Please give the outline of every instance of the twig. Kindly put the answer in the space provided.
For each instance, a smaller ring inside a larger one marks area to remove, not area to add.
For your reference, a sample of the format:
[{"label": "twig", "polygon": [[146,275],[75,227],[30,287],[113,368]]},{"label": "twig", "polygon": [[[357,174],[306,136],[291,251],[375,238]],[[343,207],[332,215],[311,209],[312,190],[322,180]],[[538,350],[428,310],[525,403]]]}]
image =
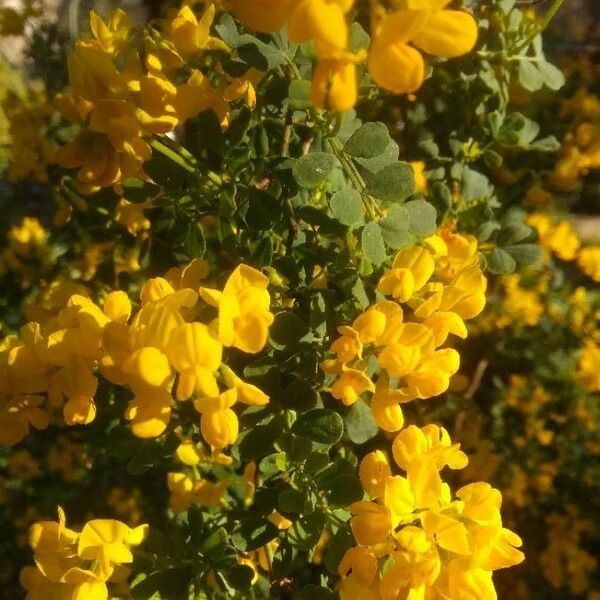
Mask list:
[{"label": "twig", "polygon": [[482,359],[478,364],[473,377],[471,384],[466,392],[464,396],[467,399],[472,399],[475,394],[481,385],[482,380],[485,373],[489,365],[489,361],[486,359]]}]

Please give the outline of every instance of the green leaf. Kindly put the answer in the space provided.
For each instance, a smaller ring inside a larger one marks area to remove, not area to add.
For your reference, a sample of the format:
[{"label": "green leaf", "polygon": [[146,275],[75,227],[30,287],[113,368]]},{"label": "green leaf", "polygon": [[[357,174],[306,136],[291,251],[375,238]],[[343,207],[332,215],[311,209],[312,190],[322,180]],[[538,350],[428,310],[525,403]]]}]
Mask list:
[{"label": "green leaf", "polygon": [[298,552],[296,548],[290,544],[288,540],[284,539],[279,545],[273,556],[272,565],[273,574],[276,578],[281,579],[285,578],[291,571],[298,556]]},{"label": "green leaf", "polygon": [[277,453],[271,454],[262,459],[259,464],[259,469],[266,477],[270,477],[286,470],[288,466],[287,456],[285,452],[279,452]]},{"label": "green leaf", "polygon": [[502,246],[514,244],[523,240],[531,235],[532,231],[526,224],[520,221],[512,221],[503,226],[497,237],[497,243]]},{"label": "green leaf", "polygon": [[243,34],[238,40],[238,47],[237,49],[239,57],[250,65],[260,70],[267,71],[273,70],[283,63],[285,58],[281,51],[272,45],[268,44],[249,34]]},{"label": "green leaf", "polygon": [[340,528],[333,537],[329,544],[327,545],[324,556],[324,562],[325,566],[329,572],[337,576],[338,574],[338,567],[344,555],[348,549],[354,546],[354,538],[348,529]]},{"label": "green leaf", "polygon": [[232,48],[234,48],[238,46],[240,36],[235,21],[231,15],[225,12],[220,18],[215,28],[220,37],[226,44]]},{"label": "green leaf", "polygon": [[333,155],[322,152],[312,152],[296,160],[294,164],[292,170],[295,179],[300,186],[308,189],[315,188],[325,181],[331,172],[335,163]]},{"label": "green leaf", "polygon": [[278,506],[281,511],[287,513],[302,513],[305,509],[305,493],[292,489],[286,489],[278,494]]},{"label": "green leaf", "polygon": [[492,189],[489,180],[485,175],[467,167],[462,170],[461,181],[461,194],[463,201],[470,202],[490,197],[492,194]]},{"label": "green leaf", "polygon": [[364,206],[359,192],[352,188],[348,188],[337,192],[333,195],[330,201],[330,206],[333,218],[342,224],[350,227],[363,225],[364,221]]},{"label": "green leaf", "polygon": [[218,560],[223,556],[227,547],[228,537],[226,530],[222,527],[220,527],[207,538],[205,539],[200,548],[200,550],[205,556],[211,560]]},{"label": "green leaf", "polygon": [[342,474],[331,480],[332,484],[329,488],[330,492],[329,497],[329,503],[334,506],[339,506],[346,507],[355,502],[363,499],[364,491],[361,483],[356,475]]},{"label": "green leaf", "polygon": [[291,82],[288,90],[288,94],[291,110],[304,110],[308,109],[312,106],[310,98],[311,81],[300,79],[296,79]]},{"label": "green leaf", "polygon": [[157,600],[161,598],[183,598],[187,596],[187,591],[192,575],[192,569],[189,567],[175,567],[160,571],[156,571],[150,574],[145,578],[134,585],[130,591],[134,600]]},{"label": "green leaf", "polygon": [[556,137],[551,135],[537,140],[530,144],[530,149],[542,152],[547,152],[551,153],[556,152],[561,148],[561,144]]},{"label": "green leaf", "polygon": [[543,253],[541,247],[536,244],[518,244],[514,245],[508,245],[503,248],[517,262],[523,265],[535,265],[541,263]]},{"label": "green leaf", "polygon": [[294,522],[290,529],[288,529],[287,538],[291,544],[305,550],[309,550],[315,546],[321,535],[326,521],[324,515],[320,513],[312,513],[301,518]]},{"label": "green leaf", "polygon": [[376,198],[384,202],[401,202],[414,193],[415,187],[415,181],[413,168],[409,163],[403,162],[395,162],[383,168],[374,175],[368,186],[368,192]]},{"label": "green leaf", "polygon": [[254,569],[246,565],[236,565],[228,571],[226,578],[229,584],[236,590],[246,590],[250,588],[255,575]]},{"label": "green leaf", "polygon": [[[189,141],[189,149],[196,158],[201,158],[205,151],[209,155],[222,156],[224,143],[223,132],[219,119],[214,110],[209,109],[201,112],[190,122],[188,135]],[[218,162],[214,167],[218,167]]]},{"label": "green leaf", "polygon": [[258,516],[245,514],[241,520],[238,530],[232,536],[232,540],[238,550],[245,552],[255,550],[275,539],[279,534],[278,528],[272,523],[265,518]]},{"label": "green leaf", "polygon": [[302,412],[315,408],[319,401],[319,394],[305,379],[296,378],[284,389],[282,396],[282,405],[287,409],[296,410]]},{"label": "green leaf", "polygon": [[274,358],[265,357],[255,361],[244,368],[244,378],[250,383],[257,386],[267,394],[273,396],[281,393],[281,381],[280,364]]},{"label": "green leaf", "polygon": [[413,238],[408,230],[410,225],[410,214],[404,206],[396,205],[392,205],[389,210],[385,218],[380,221],[379,224],[385,244],[390,248],[397,249],[408,245]]},{"label": "green leaf", "polygon": [[162,465],[170,459],[177,444],[171,440],[166,444],[162,444],[158,442],[148,442],[139,444],[127,466],[127,472],[133,475],[138,475],[143,473],[158,465]]},{"label": "green leaf", "polygon": [[296,344],[309,333],[309,329],[306,323],[291,311],[283,311],[276,314],[274,321],[269,330],[270,340],[276,348],[281,349]]},{"label": "green leaf", "polygon": [[124,179],[121,185],[123,189],[122,196],[127,200],[134,203],[141,203],[146,201],[150,198],[156,196],[159,189],[157,186],[147,181],[132,177]]},{"label": "green leaf", "polygon": [[524,59],[520,61],[518,75],[521,86],[527,90],[533,92],[539,90],[544,85],[544,80],[541,72],[532,62],[522,57]]},{"label": "green leaf", "polygon": [[538,65],[544,84],[552,90],[557,91],[565,85],[565,77],[561,70],[552,64],[544,60],[541,60]]},{"label": "green leaf", "polygon": [[491,149],[486,149],[483,153],[482,157],[487,166],[494,169],[500,167],[503,163],[504,159],[502,155],[495,151]]},{"label": "green leaf", "polygon": [[275,441],[280,434],[280,429],[273,425],[257,425],[252,427],[240,438],[238,442],[240,457],[245,461],[258,459],[265,456],[273,452],[273,445]]},{"label": "green leaf", "polygon": [[383,153],[376,157],[371,159],[363,159],[359,158],[355,159],[358,164],[372,174],[376,173],[385,167],[398,161],[399,153],[399,148],[397,143],[391,139],[390,139],[387,146],[383,152]]},{"label": "green leaf", "polygon": [[389,143],[390,138],[387,127],[383,123],[377,122],[368,122],[359,127],[351,136],[344,146],[344,151],[353,157],[370,159],[380,155],[384,152]]},{"label": "green leaf", "polygon": [[436,232],[436,224],[437,214],[435,209],[432,204],[424,200],[419,199],[408,202],[404,206],[408,214],[410,222],[409,228],[411,232],[418,237],[426,237],[432,235]]},{"label": "green leaf", "polygon": [[477,237],[480,242],[484,242],[490,239],[494,232],[500,229],[500,225],[495,221],[487,221],[480,225],[477,231]]},{"label": "green leaf", "polygon": [[314,451],[309,453],[304,464],[303,469],[304,473],[310,475],[317,473],[326,467],[330,464],[330,459],[328,454],[321,452]]},{"label": "green leaf", "polygon": [[248,205],[248,209],[245,220],[251,229],[263,230],[267,230],[272,228],[275,221],[281,217],[282,208],[280,200],[263,190],[253,188],[249,192],[250,196]]},{"label": "green leaf", "polygon": [[349,45],[351,52],[357,53],[361,50],[365,50],[369,47],[370,43],[370,37],[360,24],[356,22],[353,22],[351,27]]},{"label": "green leaf", "polygon": [[371,410],[367,404],[361,399],[353,404],[344,419],[347,434],[350,440],[356,444],[363,444],[377,435],[379,431],[378,425],[374,420]]},{"label": "green leaf", "polygon": [[344,430],[344,426],[342,418],[338,413],[332,410],[331,409],[315,409],[301,415],[293,425],[292,431],[297,434],[315,442],[329,445],[333,445],[341,439]]},{"label": "green leaf", "polygon": [[303,586],[302,590],[294,596],[294,600],[314,600],[316,597],[320,600],[335,600],[339,597],[332,591],[325,587],[314,584]]},{"label": "green leaf", "polygon": [[363,252],[366,258],[373,264],[378,265],[382,263],[386,258],[386,254],[384,240],[381,228],[377,223],[370,222],[363,228],[361,236],[361,243]]},{"label": "green leaf", "polygon": [[514,259],[508,252],[501,248],[494,248],[488,257],[488,267],[491,272],[499,275],[513,272],[515,270],[516,264]]},{"label": "green leaf", "polygon": [[206,250],[206,242],[202,228],[200,224],[192,223],[185,235],[184,242],[185,250],[190,259],[197,258],[201,258],[204,254]]},{"label": "green leaf", "polygon": [[299,435],[295,435],[292,433],[286,432],[279,437],[275,445],[278,450],[285,453],[288,460],[297,463],[302,463],[308,454],[312,450],[313,444],[308,438]]}]

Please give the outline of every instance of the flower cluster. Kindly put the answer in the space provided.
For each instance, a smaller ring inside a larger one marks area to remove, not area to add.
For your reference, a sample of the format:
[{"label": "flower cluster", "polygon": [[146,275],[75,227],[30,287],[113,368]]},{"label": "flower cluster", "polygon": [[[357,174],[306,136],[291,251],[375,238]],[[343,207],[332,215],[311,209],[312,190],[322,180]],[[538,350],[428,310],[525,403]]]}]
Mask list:
[{"label": "flower cluster", "polygon": [[[372,392],[370,407],[377,424],[386,431],[397,431],[402,428],[404,420],[400,404],[414,400],[433,397],[448,389],[450,378],[459,368],[459,353],[451,348],[442,348],[451,334],[464,338],[468,334],[464,321],[478,315],[485,305],[486,280],[478,263],[477,242],[474,237],[459,235],[446,226],[436,235],[424,240],[423,245],[404,248],[397,254],[391,269],[385,272],[379,281],[378,292],[392,299],[381,299],[354,320],[351,326],[342,326],[338,330],[341,335],[330,347],[336,358],[323,362],[322,369],[336,377],[331,389],[332,395],[347,405],[353,404],[364,391]],[[375,384],[372,379],[371,357],[376,358],[378,377]]]},{"label": "flower cluster", "polygon": [[[592,520],[583,517],[573,506],[568,506],[564,514],[550,513],[546,518],[549,541],[540,558],[543,574],[555,589],[567,588],[574,594],[583,594],[590,588],[590,579],[597,565],[597,559],[585,547],[585,538],[594,532],[595,524]],[[586,597],[592,600],[594,591]]]},{"label": "flower cluster", "polygon": [[453,499],[449,486],[443,481],[439,473],[447,466],[452,469],[463,469],[469,461],[458,445],[452,443],[446,430],[435,425],[429,425],[421,429],[412,425],[399,433],[393,443],[392,451],[395,464],[407,474],[394,476],[386,455],[381,450],[366,455],[360,466],[361,483],[371,500],[353,503],[351,525],[357,546],[347,551],[339,566],[342,578],[341,599],[357,598],[390,600],[400,597],[414,598],[439,597],[454,599],[469,597],[478,598],[492,598],[496,596],[492,579],[492,571],[521,563],[524,555],[517,549],[521,544],[520,537],[502,526],[500,513],[501,493],[486,483],[473,483],[460,488]]},{"label": "flower cluster", "polygon": [[48,261],[50,250],[48,243],[48,233],[38,219],[33,217],[25,217],[20,223],[10,228],[7,235],[7,245],[0,253],[0,276],[10,272],[19,273],[22,287],[27,287],[37,273],[35,266],[44,266]]},{"label": "flower cluster", "polygon": [[578,367],[578,376],[586,388],[591,392],[600,392],[600,339],[594,340],[587,340],[582,348]]},{"label": "flower cluster", "polygon": [[[62,408],[64,420],[69,425],[90,423],[96,416],[94,397],[98,385],[97,370],[111,383],[129,388],[134,395],[125,412],[135,435],[144,438],[156,437],[164,431],[171,417],[174,392],[179,403],[193,398],[195,410],[200,414],[200,429],[203,437],[213,448],[221,449],[234,442],[238,434],[238,420],[232,408],[237,402],[250,405],[265,405],[269,398],[256,387],[244,382],[222,362],[223,347],[234,347],[249,353],[259,352],[266,344],[268,327],[273,322],[266,277],[251,267],[240,265],[230,276],[221,290],[197,286],[206,266],[200,261],[193,261],[187,268],[170,270],[166,278],[149,279],[141,288],[141,307],[132,317],[132,303],[124,291],[110,292],[101,307],[79,293],[70,297],[65,308],[45,323],[31,322],[22,328],[19,336],[4,339],[0,364],[0,442],[6,445],[15,444],[27,435],[30,425],[41,430],[49,424],[49,414],[42,406],[46,399],[50,411]],[[216,309],[217,316],[207,324],[195,320],[199,297]]]},{"label": "flower cluster", "polygon": [[96,519],[87,522],[80,532],[67,528],[64,510],[58,509],[59,520],[38,522],[31,526],[29,541],[34,554],[35,566],[28,566],[23,569],[20,577],[21,583],[27,592],[26,599],[31,600],[38,598],[71,598],[75,600],[105,600],[109,597],[107,584],[121,584],[127,581],[130,571],[125,565],[133,562],[131,547],[141,544],[147,534],[148,526],[142,525],[132,529],[119,521],[104,519]]},{"label": "flower cluster", "polygon": [[22,181],[31,176],[38,182],[48,182],[47,168],[52,158],[54,147],[47,134],[48,121],[54,110],[48,99],[46,90],[42,83],[37,82],[30,85],[23,98],[11,93],[5,98],[0,107],[3,111],[9,125],[10,154],[9,169],[10,178],[14,181]]},{"label": "flower cluster", "polygon": [[528,217],[528,223],[538,231],[540,244],[550,253],[565,261],[575,261],[582,272],[596,282],[600,282],[600,246],[594,245],[584,246],[570,221],[562,220],[555,222],[547,215],[542,213],[534,213]]},{"label": "flower cluster", "polygon": [[504,293],[503,297],[504,299],[500,308],[500,313],[493,324],[496,328],[501,329],[515,323],[521,323],[527,326],[536,326],[539,322],[541,317],[545,311],[545,307],[540,295],[547,291],[547,281],[541,276],[533,289],[529,287],[524,287],[522,283],[522,277],[516,274],[503,276],[501,283]]},{"label": "flower cluster", "polygon": [[[77,41],[68,61],[70,90],[58,98],[59,107],[64,117],[82,128],[76,138],[55,152],[55,161],[66,168],[78,168],[78,180],[88,189],[111,186],[128,177],[142,176],[142,164],[151,158],[150,136],[170,133],[179,125],[204,110],[212,109],[218,114],[222,124],[226,123],[229,106],[225,98],[235,99],[234,90],[227,93],[226,86],[215,87],[199,68],[192,68],[188,61],[201,65],[203,53],[214,48],[227,47],[209,34],[214,16],[214,7],[211,3],[199,20],[189,7],[185,6],[166,23],[161,33],[152,25],[141,31],[134,28],[123,10],[116,10],[106,24],[96,13],[91,12],[90,27],[95,39]],[[178,86],[173,81],[183,79]]]},{"label": "flower cluster", "polygon": [[263,0],[256,2],[241,0],[229,0],[229,5],[238,18],[252,29],[271,33],[286,23],[290,40],[299,43],[312,41],[319,60],[313,75],[311,98],[314,105],[320,108],[327,107],[340,112],[347,110],[356,103],[358,92],[356,65],[366,59],[369,73],[380,87],[398,94],[415,92],[425,79],[425,62],[419,49],[434,56],[449,58],[463,55],[472,49],[477,39],[477,25],[473,17],[464,11],[446,9],[451,0],[406,0],[394,3],[394,9],[389,12],[383,2],[371,2],[372,44],[367,53],[363,50],[353,52],[350,47],[351,29],[348,18],[355,4],[354,0]]},{"label": "flower cluster", "polygon": [[596,96],[591,94],[584,88],[580,88],[573,96],[564,102],[559,114],[560,118],[571,122],[572,129],[566,135],[562,145],[560,157],[549,178],[551,184],[561,190],[572,190],[577,187],[581,179],[589,170],[600,168],[600,99]]}]

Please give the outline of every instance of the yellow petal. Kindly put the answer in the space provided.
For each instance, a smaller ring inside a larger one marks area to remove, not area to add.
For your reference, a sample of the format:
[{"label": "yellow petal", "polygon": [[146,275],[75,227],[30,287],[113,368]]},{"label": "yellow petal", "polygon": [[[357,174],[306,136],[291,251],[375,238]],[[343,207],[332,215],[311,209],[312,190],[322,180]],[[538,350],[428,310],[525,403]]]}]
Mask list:
[{"label": "yellow petal", "polygon": [[429,16],[425,24],[412,39],[412,43],[422,50],[432,55],[449,58],[460,56],[472,50],[477,40],[478,34],[477,23],[471,15],[463,11],[447,10],[442,10],[433,13]]}]

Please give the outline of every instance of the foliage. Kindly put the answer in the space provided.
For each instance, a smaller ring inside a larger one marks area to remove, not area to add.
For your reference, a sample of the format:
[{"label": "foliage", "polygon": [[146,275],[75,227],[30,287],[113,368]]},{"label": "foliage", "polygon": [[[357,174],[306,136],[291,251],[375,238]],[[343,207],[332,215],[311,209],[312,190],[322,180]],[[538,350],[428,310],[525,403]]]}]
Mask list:
[{"label": "foliage", "polygon": [[[599,581],[594,558],[599,536],[593,518],[598,494],[598,292],[600,249],[582,239],[558,211],[577,210],[581,190],[593,186],[598,150],[599,103],[581,71],[556,68],[544,54],[542,33],[560,0],[542,17],[520,10],[512,0],[493,0],[470,10],[459,2],[419,0],[389,3],[337,0],[231,0],[176,5],[143,26],[135,26],[121,9],[103,18],[92,11],[89,32],[70,47],[50,26],[30,40],[30,71],[8,80],[2,95],[2,203],[6,208],[1,255],[0,444],[0,515],[7,535],[0,543],[0,579],[7,598],[330,598],[496,598],[493,570],[522,564],[495,578],[501,596],[594,599]],[[2,35],[25,34],[38,15],[32,2],[10,27]]]}]

